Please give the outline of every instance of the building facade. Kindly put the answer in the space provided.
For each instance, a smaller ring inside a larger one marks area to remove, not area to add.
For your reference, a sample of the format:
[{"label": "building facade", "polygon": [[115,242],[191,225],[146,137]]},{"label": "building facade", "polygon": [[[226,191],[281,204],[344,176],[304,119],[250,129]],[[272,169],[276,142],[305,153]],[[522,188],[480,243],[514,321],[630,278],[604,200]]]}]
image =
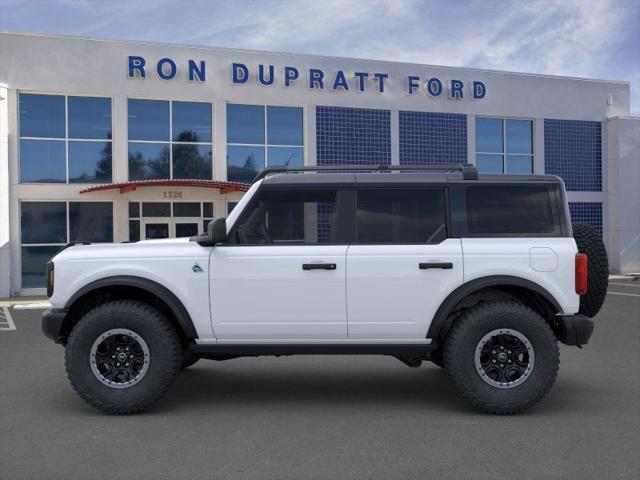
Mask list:
[{"label": "building facade", "polygon": [[610,254],[612,271],[640,272],[640,119],[629,117],[629,83],[353,59],[134,42],[9,33],[0,33],[0,297],[43,292],[45,262],[69,241],[118,242],[192,235],[201,232],[210,219],[226,215],[241,197],[252,177],[265,167],[279,165],[475,164],[481,172],[555,174],[565,179],[573,221],[591,223],[602,234]]}]

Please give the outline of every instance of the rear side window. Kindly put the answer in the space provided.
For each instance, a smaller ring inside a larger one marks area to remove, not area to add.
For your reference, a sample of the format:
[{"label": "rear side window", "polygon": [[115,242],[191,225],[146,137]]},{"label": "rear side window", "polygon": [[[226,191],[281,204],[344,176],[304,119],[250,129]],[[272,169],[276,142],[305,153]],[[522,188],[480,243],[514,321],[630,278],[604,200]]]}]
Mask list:
[{"label": "rear side window", "polygon": [[438,243],[447,237],[444,189],[364,189],[357,192],[357,239],[359,243],[386,243],[391,244]]},{"label": "rear side window", "polygon": [[553,233],[556,229],[549,191],[546,187],[538,186],[480,186],[476,187],[468,187],[466,191],[468,227],[470,233],[481,234],[534,234]]}]

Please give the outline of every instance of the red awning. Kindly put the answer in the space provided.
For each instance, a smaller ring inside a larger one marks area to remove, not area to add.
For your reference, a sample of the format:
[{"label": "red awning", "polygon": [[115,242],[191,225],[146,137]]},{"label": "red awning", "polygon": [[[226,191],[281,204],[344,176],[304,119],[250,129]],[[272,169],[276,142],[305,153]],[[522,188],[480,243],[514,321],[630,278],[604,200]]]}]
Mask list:
[{"label": "red awning", "polygon": [[130,192],[142,187],[189,187],[212,188],[219,189],[220,193],[223,194],[234,192],[245,192],[251,188],[249,184],[234,182],[228,182],[211,180],[189,179],[161,180],[145,180],[126,182],[96,185],[83,189],[78,193],[87,193],[115,189],[119,189],[121,193]]}]

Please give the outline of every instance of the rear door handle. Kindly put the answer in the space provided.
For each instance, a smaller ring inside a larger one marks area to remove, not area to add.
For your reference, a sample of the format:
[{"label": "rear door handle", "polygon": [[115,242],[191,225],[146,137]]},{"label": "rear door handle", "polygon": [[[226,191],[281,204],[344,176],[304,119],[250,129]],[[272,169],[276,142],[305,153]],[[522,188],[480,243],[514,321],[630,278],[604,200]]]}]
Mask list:
[{"label": "rear door handle", "polygon": [[450,262],[425,262],[423,263],[419,263],[419,269],[452,269],[454,265]]},{"label": "rear door handle", "polygon": [[305,263],[307,264],[302,264],[302,269],[305,270],[336,270],[337,266],[335,263]]}]

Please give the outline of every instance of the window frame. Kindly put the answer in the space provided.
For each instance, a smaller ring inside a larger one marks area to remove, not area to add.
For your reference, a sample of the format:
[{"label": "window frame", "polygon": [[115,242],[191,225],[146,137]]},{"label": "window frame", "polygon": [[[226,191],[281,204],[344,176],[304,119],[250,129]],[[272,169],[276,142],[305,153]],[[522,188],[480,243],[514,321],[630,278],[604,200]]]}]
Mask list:
[{"label": "window frame", "polygon": [[[474,163],[477,168],[478,162],[478,155],[500,155],[502,159],[502,172],[497,174],[512,175],[517,175],[521,173],[507,173],[506,169],[508,156],[528,157],[531,159],[531,172],[526,174],[535,174],[535,119],[528,117],[516,117],[508,116],[504,117],[479,115],[474,118]],[[477,150],[477,119],[501,120],[502,130],[502,148],[501,152],[486,152]],[[527,121],[531,122],[531,153],[511,153],[507,152],[507,129],[506,125],[508,120]]]},{"label": "window frame", "polygon": [[[451,225],[450,204],[449,200],[450,194],[448,185],[436,184],[425,184],[424,186],[418,185],[403,186],[399,185],[379,186],[365,186],[354,188],[355,193],[354,216],[353,239],[351,244],[356,245],[369,245],[373,246],[378,245],[437,245],[451,238]],[[444,216],[445,231],[444,238],[438,241],[430,242],[361,242],[358,238],[358,197],[359,191],[372,190],[376,191],[387,190],[400,190],[404,191],[421,190],[440,190],[443,198]]]},{"label": "window frame", "polygon": [[[305,105],[287,104],[276,104],[261,102],[247,103],[226,101],[225,106],[225,111],[230,105],[253,106],[258,106],[263,108],[264,132],[264,143],[242,143],[228,142],[228,125],[226,121],[227,116],[225,113],[226,134],[225,161],[226,165],[225,174],[228,178],[228,167],[229,147],[249,147],[262,148],[264,152],[264,169],[269,168],[269,153],[268,151],[270,147],[291,148],[301,148],[303,156],[302,161],[302,166],[307,165],[307,145],[308,141],[307,128],[307,108]],[[268,137],[268,107],[274,107],[297,108],[302,109],[302,145],[278,144],[270,144]]]},{"label": "window frame", "polygon": [[[148,219],[159,218],[169,218],[173,222],[177,219],[199,218],[203,227],[211,221],[215,219],[215,206],[218,201],[210,201],[206,200],[194,201],[184,200],[178,201],[156,202],[148,200],[130,200],[127,204],[127,241],[132,243],[131,236],[131,221],[138,221],[138,238],[143,239],[142,230],[144,225],[143,221],[146,217]],[[143,203],[169,203],[169,212],[171,214],[167,217],[156,217],[143,215]],[[200,205],[200,215],[195,217],[190,217],[174,216],[174,203],[196,203]],[[212,215],[211,217],[204,215],[204,204],[208,203],[212,204]],[[138,216],[130,216],[130,204],[138,204]],[[206,228],[203,228],[204,232],[206,235]]]},{"label": "window frame", "polygon": [[[173,180],[173,145],[186,145],[211,146],[211,178],[206,180],[214,180],[216,175],[215,166],[215,101],[211,100],[187,99],[172,99],[151,97],[133,96],[126,96],[126,118],[127,122],[126,127],[127,134],[126,138],[127,156],[127,181],[133,181],[130,176],[129,153],[129,146],[131,143],[163,145],[168,145],[169,155],[169,176],[165,179]],[[129,100],[139,100],[168,102],[169,106],[169,134],[167,140],[133,140],[129,138]],[[196,103],[209,104],[211,109],[211,142],[185,142],[173,140],[173,102],[186,103]],[[142,181],[146,179],[136,180]]]},{"label": "window frame", "polygon": [[[18,183],[24,185],[66,185],[99,184],[107,184],[113,182],[114,162],[114,138],[115,132],[113,126],[114,97],[110,95],[100,94],[71,95],[66,93],[44,92],[25,90],[19,90],[17,93],[17,119]],[[39,95],[58,96],[64,98],[64,137],[44,137],[22,136],[20,130],[20,94],[31,95]],[[63,182],[22,182],[21,144],[21,140],[50,141],[64,142],[65,169],[64,173],[65,179]],[[107,98],[110,102],[111,130],[111,138],[100,139],[92,138],[75,138],[69,136],[69,114],[68,101],[69,97],[96,98]],[[111,144],[111,177],[110,181],[104,182],[97,181],[77,182],[69,182],[69,142],[84,142],[95,143],[99,142]]]}]

